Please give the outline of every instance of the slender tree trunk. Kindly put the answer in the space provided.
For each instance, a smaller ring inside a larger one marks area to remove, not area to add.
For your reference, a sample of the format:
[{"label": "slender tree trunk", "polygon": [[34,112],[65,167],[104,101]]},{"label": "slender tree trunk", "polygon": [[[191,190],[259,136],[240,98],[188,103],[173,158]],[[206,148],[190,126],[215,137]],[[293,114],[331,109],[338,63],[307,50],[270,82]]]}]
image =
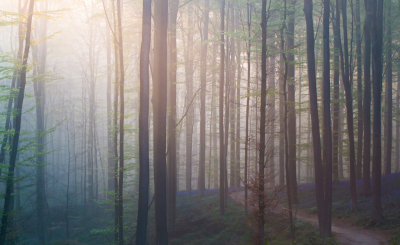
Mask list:
[{"label": "slender tree trunk", "polygon": [[16,163],[16,159],[18,150],[18,146],[21,127],[22,108],[23,104],[26,81],[27,65],[29,53],[30,45],[31,32],[33,12],[34,8],[34,0],[31,0],[29,4],[28,11],[27,26],[25,46],[24,54],[22,62],[22,66],[20,80],[20,85],[17,100],[17,107],[18,112],[15,118],[15,132],[13,137],[9,168],[7,173],[6,190],[2,215],[0,233],[0,244],[5,244],[7,233],[9,213],[10,211],[12,198],[14,179],[14,171]]},{"label": "slender tree trunk", "polygon": [[[171,8],[172,10],[169,21],[169,47],[170,51],[169,56],[169,67],[170,95],[169,100],[170,112],[168,116],[168,157],[167,161],[168,163],[168,184],[167,188],[168,194],[168,217],[169,225],[172,229],[175,223],[176,215],[177,169],[177,156],[176,123],[177,112],[176,107],[177,78],[176,80],[177,68],[177,58],[176,35],[176,21],[178,12],[179,0],[171,1]],[[148,31],[150,35],[151,25],[150,27],[151,9],[149,2],[149,16],[145,16],[148,18]],[[147,62],[146,70],[147,72],[147,84],[148,82],[148,60]],[[150,36],[149,38],[148,48],[150,48]]]},{"label": "slender tree trunk", "polygon": [[[298,163],[298,167],[297,172],[298,176],[297,179],[298,183],[301,183],[301,150],[302,152],[301,139],[302,135],[301,134],[301,112],[302,108],[301,103],[302,91],[301,93],[302,79],[302,69],[303,68],[299,67],[299,103],[299,110],[298,114],[299,120],[298,126],[299,124],[298,133],[298,160],[297,158]],[[301,58],[300,61],[301,63]]]},{"label": "slender tree trunk", "polygon": [[364,38],[365,42],[364,51],[364,109],[363,113],[364,117],[364,147],[363,170],[363,187],[362,194],[366,196],[371,195],[370,169],[371,147],[371,73],[370,69],[371,65],[371,29],[372,13],[369,1],[366,1],[365,4],[366,15],[364,25]]},{"label": "slender tree trunk", "polygon": [[192,149],[193,127],[194,112],[193,110],[194,106],[189,104],[193,98],[193,30],[194,26],[193,21],[193,10],[190,5],[188,8],[188,27],[187,38],[188,36],[187,50],[185,60],[185,67],[186,89],[186,105],[189,106],[186,118],[186,190],[191,192],[192,186]]},{"label": "slender tree trunk", "polygon": [[321,145],[319,123],[318,112],[317,89],[316,85],[315,46],[314,36],[313,15],[313,5],[312,0],[304,0],[304,9],[306,22],[307,36],[307,58],[308,68],[309,88],[310,104],[312,128],[314,159],[315,183],[316,194],[317,210],[318,214],[319,228],[321,236],[325,235],[324,223],[325,225],[324,190],[324,182],[322,162],[321,151]]},{"label": "slender tree trunk", "polygon": [[113,145],[112,134],[112,117],[111,112],[112,104],[111,97],[112,91],[111,86],[112,75],[111,52],[110,28],[106,22],[106,35],[107,55],[107,89],[106,93],[107,99],[107,136],[108,138],[107,143],[108,155],[107,159],[108,163],[108,191],[110,192],[109,196],[112,197],[114,196],[111,193],[115,191],[114,180],[114,164],[113,148],[112,143]]},{"label": "slender tree trunk", "polygon": [[398,66],[397,77],[397,85],[396,104],[396,128],[396,136],[395,153],[396,151],[395,160],[395,172],[398,172],[400,163],[400,120],[399,116],[400,104],[400,70]]},{"label": "slender tree trunk", "polygon": [[118,243],[119,237],[118,233],[119,233],[119,208],[118,189],[119,191],[118,178],[119,169],[118,162],[119,161],[118,154],[118,129],[119,131],[118,124],[118,102],[120,81],[119,74],[119,57],[118,40],[115,33],[117,29],[117,20],[115,12],[115,7],[114,0],[112,0],[112,4],[114,28],[114,44],[115,74],[114,98],[114,130],[113,134],[114,146],[114,185],[115,189],[114,198],[114,206],[115,212],[114,221],[115,225],[114,238],[115,242]]},{"label": "slender tree trunk", "polygon": [[296,164],[296,124],[295,101],[295,61],[293,52],[294,50],[294,44],[295,10],[296,0],[290,0],[288,16],[288,28],[287,47],[289,51],[287,55],[288,77],[287,76],[288,82],[288,122],[288,130],[289,162],[289,176],[292,204],[298,204],[297,195]]},{"label": "slender tree trunk", "polygon": [[324,59],[323,80],[323,109],[324,117],[323,115],[324,125],[324,139],[325,153],[326,159],[324,159],[325,165],[325,217],[324,242],[331,236],[332,206],[332,139],[331,122],[330,99],[330,58],[329,35],[329,27],[330,5],[330,0],[324,0],[323,32],[323,55]]},{"label": "slender tree trunk", "polygon": [[[269,74],[269,81],[268,85],[269,93],[269,99],[268,104],[270,108],[268,123],[269,123],[269,129],[270,139],[268,139],[268,147],[269,151],[271,154],[269,161],[269,169],[270,167],[269,176],[269,180],[272,185],[275,186],[275,130],[275,101],[276,97],[275,86],[275,79],[276,55],[272,55],[270,58],[270,62],[271,66]],[[275,35],[272,36],[275,37]]]},{"label": "slender tree trunk", "polygon": [[387,141],[385,151],[386,149],[386,159],[384,173],[386,175],[391,174],[392,147],[392,123],[393,118],[392,113],[392,108],[393,104],[392,97],[392,42],[392,30],[391,5],[391,1],[387,1],[387,14],[386,37],[387,37],[386,44],[387,45],[386,52],[386,60],[387,58],[386,67],[386,90],[387,118]]},{"label": "slender tree trunk", "polygon": [[[212,105],[212,114],[210,122],[211,122],[212,126],[212,132],[213,132],[211,136],[212,137],[213,153],[213,186],[215,189],[218,188],[218,148],[217,150],[218,145],[217,140],[218,142],[217,129],[217,112],[216,107],[217,103],[216,99],[218,95],[217,93],[216,78],[216,74],[215,69],[213,69],[212,74],[212,94],[213,98]],[[217,51],[218,46],[215,43],[213,46],[213,54],[212,67],[214,68],[216,67]]]},{"label": "slender tree trunk", "polygon": [[371,0],[370,12],[372,12],[372,19],[371,36],[373,64],[373,111],[374,109],[373,117],[373,151],[372,174],[372,208],[371,223],[373,224],[383,219],[382,211],[381,190],[381,113],[381,104],[382,82],[382,42],[383,28],[383,0]]},{"label": "slender tree trunk", "polygon": [[261,20],[262,36],[262,42],[261,65],[261,89],[260,120],[260,133],[259,154],[259,158],[258,193],[258,244],[264,244],[265,234],[264,228],[265,220],[264,221],[265,215],[264,185],[265,155],[265,146],[266,142],[265,138],[266,106],[267,70],[266,72],[267,54],[267,45],[266,41],[267,37],[267,0],[262,0]]},{"label": "slender tree trunk", "polygon": [[121,0],[117,0],[118,31],[118,38],[119,60],[119,66],[120,77],[119,75],[120,81],[119,85],[120,93],[120,114],[119,135],[120,139],[119,144],[119,167],[118,178],[119,176],[118,183],[118,210],[119,222],[118,226],[119,230],[118,232],[119,240],[119,244],[122,245],[124,244],[123,227],[123,188],[124,166],[124,57],[123,48],[122,25],[122,7]]},{"label": "slender tree trunk", "polygon": [[198,183],[199,189],[202,195],[205,188],[205,155],[206,147],[205,143],[206,139],[206,133],[205,129],[206,119],[206,92],[207,58],[207,50],[208,34],[209,12],[210,4],[209,0],[205,0],[204,18],[203,37],[202,41],[201,58],[200,76],[201,88],[201,96],[200,94],[201,99],[200,112],[200,141],[199,164],[199,176]]},{"label": "slender tree trunk", "polygon": [[[285,184],[285,162],[284,141],[284,129],[285,131],[284,124],[285,126],[284,119],[285,121],[284,114],[284,91],[283,82],[285,69],[284,66],[285,66],[284,55],[285,50],[281,49],[280,58],[280,65],[279,72],[280,76],[279,87],[280,91],[279,92],[279,119],[280,123],[279,146],[279,182],[280,186],[284,186]],[[283,39],[283,28],[281,31],[281,39]],[[284,47],[283,45],[282,48]]]},{"label": "slender tree trunk", "polygon": [[167,103],[167,40],[168,18],[168,0],[155,0],[154,17],[154,66],[153,70],[154,74],[153,81],[153,105],[154,145],[154,166],[155,206],[156,228],[156,243],[160,245],[168,245],[167,222],[167,206],[166,183],[166,158],[165,154],[166,150],[166,125]]},{"label": "slender tree trunk", "polygon": [[220,58],[219,91],[219,126],[220,148],[220,183],[219,187],[220,191],[220,214],[222,217],[225,213],[225,165],[226,159],[225,155],[224,132],[223,110],[224,104],[224,74],[225,49],[224,44],[225,40],[224,36],[225,18],[225,0],[221,0],[221,17],[220,29],[221,33],[220,40]]},{"label": "slender tree trunk", "polygon": [[339,38],[340,24],[340,10],[338,4],[335,4],[336,8],[336,13],[335,11],[336,16],[332,16],[334,20],[333,24],[334,28],[334,74],[333,83],[334,87],[333,96],[333,137],[332,141],[333,145],[332,151],[333,153],[332,157],[333,177],[333,182],[338,184],[339,180],[339,164],[338,160],[339,156],[339,109],[340,111],[339,104],[339,93],[340,89],[339,80],[339,56],[340,42]]},{"label": "slender tree trunk", "polygon": [[247,58],[247,90],[246,107],[246,111],[245,140],[245,165],[244,173],[245,201],[245,212],[246,218],[248,215],[248,167],[249,135],[249,123],[250,95],[250,91],[251,69],[251,16],[251,7],[249,3],[247,3],[247,17],[248,31],[248,35]]},{"label": "slender tree trunk", "polygon": [[341,67],[346,100],[347,118],[348,137],[350,148],[349,146],[350,162],[350,187],[352,203],[352,209],[357,209],[356,194],[355,155],[354,129],[353,114],[353,105],[352,90],[350,80],[350,69],[348,49],[347,24],[347,0],[342,0],[341,5],[342,9],[343,25],[344,47],[340,49],[341,63]]},{"label": "slender tree trunk", "polygon": [[357,94],[358,102],[358,135],[357,154],[356,175],[357,179],[362,179],[362,155],[363,157],[362,151],[363,143],[362,145],[363,135],[363,106],[362,101],[363,97],[362,94],[363,90],[362,85],[362,58],[361,53],[362,46],[361,31],[360,8],[360,0],[356,0],[355,16],[356,26],[356,44],[357,66],[357,88],[358,96]]},{"label": "slender tree trunk", "polygon": [[[241,92],[240,87],[241,89],[241,58],[240,60],[241,54],[241,41],[239,38],[237,41],[237,50],[238,50],[236,55],[237,59],[237,75],[236,98],[236,147],[235,151],[236,155],[235,163],[236,161],[235,172],[235,185],[236,187],[240,187],[241,176],[240,174],[241,166],[240,162],[241,144],[240,132],[241,132]],[[239,10],[240,9],[236,8],[236,27],[237,31],[240,27],[239,26]]]},{"label": "slender tree trunk", "polygon": [[[149,127],[148,123],[149,115],[149,85],[150,81],[149,66],[149,55],[151,43],[151,0],[143,0],[142,34],[140,69],[140,100],[139,123],[139,187],[138,213],[136,233],[136,245],[145,245],[146,241],[148,214],[149,186],[150,182],[149,169]],[[169,154],[174,154],[174,152],[169,152]],[[175,70],[171,70],[172,73]]]}]

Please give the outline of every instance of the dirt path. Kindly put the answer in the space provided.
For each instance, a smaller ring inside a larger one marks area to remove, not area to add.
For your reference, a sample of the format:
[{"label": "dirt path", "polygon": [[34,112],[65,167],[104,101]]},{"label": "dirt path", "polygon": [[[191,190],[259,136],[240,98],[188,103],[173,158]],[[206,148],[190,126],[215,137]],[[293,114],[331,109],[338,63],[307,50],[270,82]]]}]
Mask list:
[{"label": "dirt path", "polygon": [[[332,230],[335,235],[336,239],[339,244],[346,245],[382,245],[389,244],[388,241],[390,237],[388,233],[383,231],[365,229],[361,227],[354,226],[342,220],[338,219],[332,219]],[[307,213],[302,210],[298,210],[296,214],[296,218],[300,220],[308,222],[314,225],[314,226],[318,226],[318,220],[316,215],[311,215]],[[240,191],[231,194],[230,196],[237,202],[244,204],[244,191]]]}]

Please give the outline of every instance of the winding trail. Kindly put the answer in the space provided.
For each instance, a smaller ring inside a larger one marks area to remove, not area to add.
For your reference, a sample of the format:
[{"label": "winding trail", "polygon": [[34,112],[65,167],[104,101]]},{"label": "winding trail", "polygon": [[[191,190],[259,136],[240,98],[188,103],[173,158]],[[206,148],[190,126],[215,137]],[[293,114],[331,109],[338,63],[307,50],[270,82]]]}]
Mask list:
[{"label": "winding trail", "polygon": [[[389,244],[388,241],[390,238],[389,234],[385,231],[364,229],[363,227],[354,226],[343,220],[332,218],[332,230],[335,235],[337,242],[342,245],[384,245]],[[299,220],[304,221],[310,223],[315,226],[318,226],[318,219],[316,215],[312,215],[307,213],[303,210],[297,210],[296,217]],[[235,192],[230,195],[235,201],[244,205],[244,191],[238,191],[240,192]]]}]

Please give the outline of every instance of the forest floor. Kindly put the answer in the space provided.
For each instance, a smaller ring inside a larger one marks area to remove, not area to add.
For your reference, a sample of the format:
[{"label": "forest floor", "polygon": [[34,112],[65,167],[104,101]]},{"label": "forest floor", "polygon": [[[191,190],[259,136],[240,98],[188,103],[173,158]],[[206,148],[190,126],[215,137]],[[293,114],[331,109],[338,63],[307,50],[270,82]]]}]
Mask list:
[{"label": "forest floor", "polygon": [[[231,195],[228,199],[225,215],[221,216],[219,212],[219,190],[206,190],[202,197],[198,191],[186,192],[178,192],[177,198],[176,221],[173,229],[169,228],[169,244],[174,245],[249,245],[254,244],[254,231],[251,219],[245,218],[244,206],[232,198],[233,193],[237,192],[242,189],[230,190]],[[86,218],[83,214],[84,210],[82,205],[72,206],[68,215],[69,219],[69,240],[66,236],[66,218],[65,207],[56,207],[49,210],[50,220],[47,230],[50,245],[81,245],[85,244],[96,245],[113,245],[113,207],[108,203],[94,203],[86,209]],[[299,220],[296,223],[296,241],[291,241],[289,235],[288,216],[284,213],[276,213],[268,212],[266,216],[266,228],[267,244],[284,245],[290,244],[317,245],[322,245],[323,243],[318,234],[318,229],[310,223]],[[124,203],[124,228],[125,244],[132,244],[135,238],[137,209],[135,199],[126,199]],[[35,230],[36,219],[33,215],[30,220],[23,225],[19,238],[19,244],[38,244]],[[148,244],[155,244],[155,227],[154,202],[149,211],[148,234]],[[330,245],[337,244],[332,241]]]},{"label": "forest floor", "polygon": [[[357,181],[357,188],[358,192],[357,201],[357,210],[352,212],[351,209],[351,200],[349,184],[349,180],[343,180],[333,185],[333,210],[332,231],[334,232],[336,241],[340,244],[359,244],[370,245],[393,244],[400,244],[400,172],[382,177],[382,200],[384,220],[371,227],[367,227],[371,213],[371,196],[361,196],[362,181]],[[318,225],[318,220],[316,210],[316,205],[314,183],[303,183],[298,185],[298,193],[299,203],[294,211],[297,219],[302,221],[312,223],[316,228]],[[230,195],[238,202],[244,203],[244,191],[242,190]],[[282,202],[282,208],[287,204]],[[286,198],[281,199],[286,201]]]}]

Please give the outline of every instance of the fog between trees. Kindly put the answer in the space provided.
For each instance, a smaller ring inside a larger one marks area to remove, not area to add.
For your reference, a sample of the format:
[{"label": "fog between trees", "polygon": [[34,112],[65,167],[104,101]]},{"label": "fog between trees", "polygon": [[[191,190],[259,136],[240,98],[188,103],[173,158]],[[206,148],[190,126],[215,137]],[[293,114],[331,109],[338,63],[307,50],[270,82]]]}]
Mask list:
[{"label": "fog between trees", "polygon": [[212,209],[222,217],[230,217],[232,191],[244,194],[241,218],[251,231],[252,239],[236,241],[263,245],[272,238],[268,229],[269,211],[284,205],[289,239],[297,238],[294,209],[301,203],[304,183],[314,183],[319,236],[322,242],[331,241],[333,184],[349,180],[350,212],[357,212],[358,198],[371,196],[369,227],[383,220],[381,176],[398,172],[400,157],[399,96],[397,83],[399,72],[397,49],[399,3],[388,0],[323,0],[246,1],[236,0],[132,0],[2,0],[0,7],[0,79],[1,118],[0,187],[2,211],[0,244],[179,244],[178,231],[187,217],[179,210],[187,204],[178,200],[203,200],[213,195],[219,204]]}]

